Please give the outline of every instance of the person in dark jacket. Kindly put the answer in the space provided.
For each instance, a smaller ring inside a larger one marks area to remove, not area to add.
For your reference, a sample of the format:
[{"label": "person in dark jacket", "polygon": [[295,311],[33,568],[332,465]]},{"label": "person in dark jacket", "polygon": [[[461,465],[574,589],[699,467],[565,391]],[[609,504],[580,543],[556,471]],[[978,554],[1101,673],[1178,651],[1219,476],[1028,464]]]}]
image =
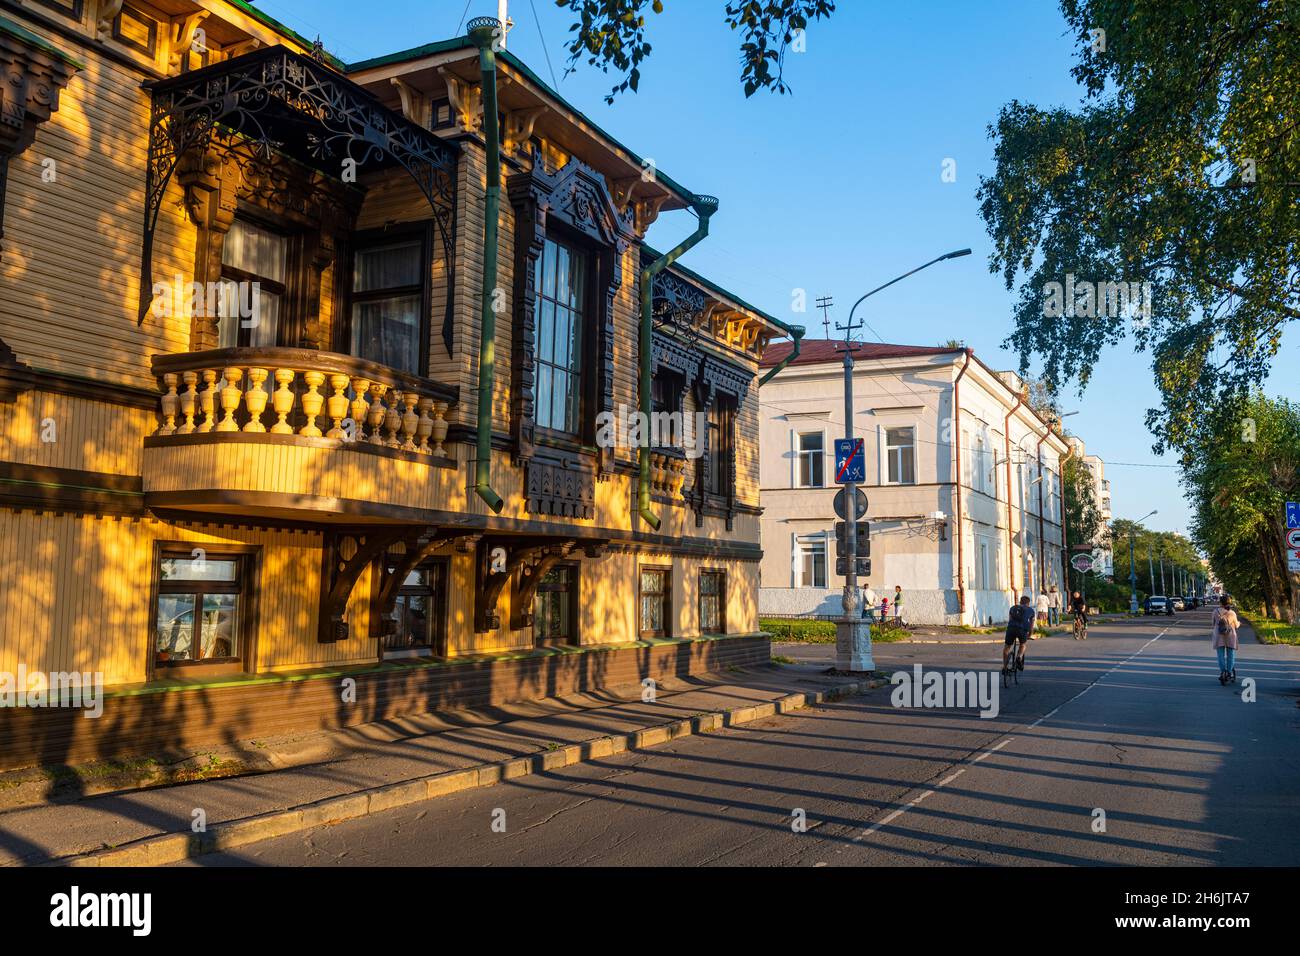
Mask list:
[{"label": "person in dark jacket", "polygon": [[1014,667],[1018,670],[1024,670],[1024,649],[1032,634],[1035,620],[1035,613],[1031,598],[1026,594],[1020,600],[1019,604],[1010,608],[1004,644],[1003,661],[1003,673],[1011,670],[1013,654],[1015,659]]}]

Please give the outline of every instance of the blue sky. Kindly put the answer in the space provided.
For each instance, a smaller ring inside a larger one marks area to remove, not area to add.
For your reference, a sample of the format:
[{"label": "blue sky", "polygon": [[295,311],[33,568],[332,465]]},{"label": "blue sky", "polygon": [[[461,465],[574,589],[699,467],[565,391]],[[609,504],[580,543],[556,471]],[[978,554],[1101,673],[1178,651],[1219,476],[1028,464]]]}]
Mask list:
[{"label": "blue sky", "polygon": [[[1056,4],[1047,0],[935,0],[925,3],[840,0],[833,19],[810,27],[807,52],[788,57],[786,75],[794,95],[758,94],[746,101],[739,82],[738,38],[722,21],[723,0],[665,0],[665,13],[650,22],[653,54],[644,67],[639,94],[622,94],[611,107],[602,100],[613,79],[586,65],[564,77],[569,15],[550,0],[511,0],[509,48],[548,80],[554,67],[560,93],[612,134],[687,187],[722,199],[709,238],[682,261],[774,315],[822,336],[821,315],[811,307],[816,296],[833,296],[839,321],[862,293],[944,252],[970,246],[974,255],[935,266],[875,296],[864,305],[866,320],[883,341],[928,345],[960,337],[994,368],[1015,368],[1018,358],[1000,347],[1012,324],[1013,294],[987,269],[991,247],[974,199],[980,175],[992,172],[992,144],[986,130],[1003,104],[1015,97],[1041,106],[1077,103],[1080,93],[1069,74],[1073,47]],[[1107,461],[1115,516],[1134,518],[1158,507],[1150,527],[1186,531],[1189,516],[1171,459],[1154,457],[1142,414],[1159,401],[1147,356],[1124,343],[1107,351],[1084,396],[1069,389],[1061,396],[1070,428]],[[466,0],[389,0],[364,6],[340,0],[269,0],[257,6],[352,62],[450,36],[462,26]],[[687,213],[667,214],[651,229],[650,243],[668,249],[695,227]],[[1267,390],[1297,400],[1300,389],[1274,375]],[[496,15],[496,0],[470,0],[468,15]],[[809,313],[792,313],[792,291],[807,289]],[[943,161],[956,160],[956,182],[941,181]],[[1290,332],[1281,356],[1295,358],[1299,339]]]}]

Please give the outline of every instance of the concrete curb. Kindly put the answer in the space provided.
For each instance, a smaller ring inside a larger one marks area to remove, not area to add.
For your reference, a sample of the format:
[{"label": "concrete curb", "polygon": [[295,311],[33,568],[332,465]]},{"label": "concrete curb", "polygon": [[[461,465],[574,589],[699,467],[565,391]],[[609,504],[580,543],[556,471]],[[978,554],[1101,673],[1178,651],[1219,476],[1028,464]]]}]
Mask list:
[{"label": "concrete curb", "polygon": [[51,859],[38,865],[84,867],[159,866],[317,827],[352,820],[437,797],[538,773],[547,772],[629,751],[653,747],[673,740],[759,720],[851,696],[888,684],[886,679],[866,679],[842,684],[824,691],[793,693],[766,703],[712,712],[633,732],[597,738],[550,751],[399,782],[260,815],[214,824],[202,833],[174,833],[141,839],[118,847]]}]

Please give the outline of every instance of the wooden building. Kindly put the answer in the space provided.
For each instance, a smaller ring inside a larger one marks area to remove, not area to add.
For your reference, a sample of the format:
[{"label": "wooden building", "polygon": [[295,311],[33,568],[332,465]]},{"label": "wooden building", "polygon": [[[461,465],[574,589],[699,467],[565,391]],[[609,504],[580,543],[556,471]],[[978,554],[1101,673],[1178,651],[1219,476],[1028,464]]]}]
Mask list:
[{"label": "wooden building", "polygon": [[[510,54],[485,42],[496,21],[474,22],[471,34],[361,63],[344,64],[240,0],[3,0],[0,47],[6,78],[0,140],[4,232],[0,276],[0,674],[96,673],[106,685],[103,717],[91,721],[65,708],[0,709],[0,767],[61,762],[368,720],[431,709],[546,696],[608,684],[767,660],[767,643],[758,630],[758,364],[768,344],[793,330],[644,245],[645,230],[662,214],[690,209],[706,227],[717,201],[690,192],[604,133]],[[611,440],[603,426],[644,406],[703,423],[691,453],[680,433],[655,448]]]}]

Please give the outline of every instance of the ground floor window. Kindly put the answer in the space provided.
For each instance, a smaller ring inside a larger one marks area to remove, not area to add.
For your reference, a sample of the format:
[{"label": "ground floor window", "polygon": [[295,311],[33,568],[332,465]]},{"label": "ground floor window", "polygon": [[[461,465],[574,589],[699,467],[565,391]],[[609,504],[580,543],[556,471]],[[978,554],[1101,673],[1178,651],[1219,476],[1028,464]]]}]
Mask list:
[{"label": "ground floor window", "polygon": [[640,571],[639,591],[640,595],[639,630],[642,637],[665,637],[670,635],[671,605],[671,570],[667,568],[657,568],[643,567]]},{"label": "ground floor window", "polygon": [[192,663],[231,663],[239,660],[244,653],[245,569],[246,555],[222,554],[195,548],[181,552],[162,552],[156,570],[156,604],[154,616],[154,646],[155,664],[162,666]]},{"label": "ground floor window", "polygon": [[726,575],[724,571],[716,570],[704,570],[700,572],[699,593],[699,611],[701,634],[725,634],[725,617]]},{"label": "ground floor window", "polygon": [[394,603],[395,630],[383,637],[383,650],[388,651],[433,650],[442,651],[444,635],[443,626],[447,599],[446,562],[436,560],[425,563],[408,573],[399,590]]},{"label": "ground floor window", "polygon": [[577,615],[578,569],[572,565],[558,565],[547,572],[537,587],[534,600],[534,637],[537,644],[571,643],[575,644],[579,642]]},{"label": "ground floor window", "polygon": [[796,544],[796,565],[798,580],[795,586],[823,588],[827,586],[827,556],[826,541],[823,536],[798,538]]}]

